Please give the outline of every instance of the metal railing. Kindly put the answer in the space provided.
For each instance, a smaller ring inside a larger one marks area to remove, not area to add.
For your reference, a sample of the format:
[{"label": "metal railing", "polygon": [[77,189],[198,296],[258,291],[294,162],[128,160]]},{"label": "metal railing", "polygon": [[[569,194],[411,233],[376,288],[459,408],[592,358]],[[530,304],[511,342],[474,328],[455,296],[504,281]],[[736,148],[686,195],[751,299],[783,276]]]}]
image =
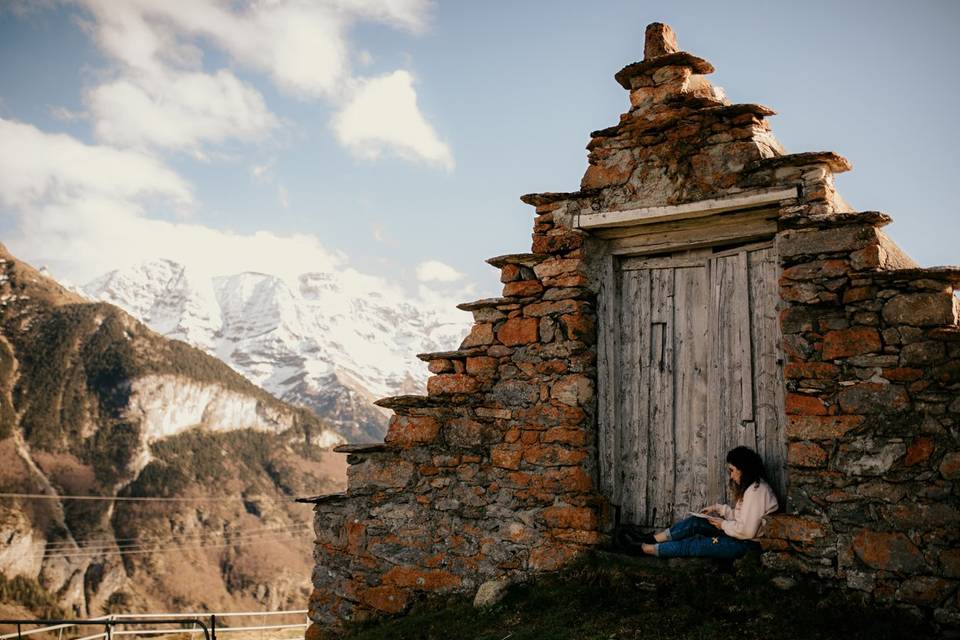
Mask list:
[{"label": "metal railing", "polygon": [[[84,636],[70,637],[69,640],[110,640],[118,636],[190,635],[202,633],[205,640],[216,640],[216,634],[260,631],[262,636],[265,631],[278,631],[297,628],[306,629],[310,622],[306,615],[308,610],[289,610],[291,611],[195,613],[112,614],[90,619],[19,619],[0,620],[0,624],[15,625],[18,631],[0,635],[0,640],[22,640],[32,635],[57,632],[58,640],[64,640],[64,630],[84,626],[104,626],[104,632]],[[238,617],[260,618],[262,624],[239,626],[222,626],[218,620]],[[265,624],[267,616],[279,616],[304,615],[304,622],[289,624]],[[114,629],[119,625],[167,625],[171,624],[190,625],[180,628]],[[24,631],[23,626],[46,625]],[[201,619],[208,619],[207,624]]]}]

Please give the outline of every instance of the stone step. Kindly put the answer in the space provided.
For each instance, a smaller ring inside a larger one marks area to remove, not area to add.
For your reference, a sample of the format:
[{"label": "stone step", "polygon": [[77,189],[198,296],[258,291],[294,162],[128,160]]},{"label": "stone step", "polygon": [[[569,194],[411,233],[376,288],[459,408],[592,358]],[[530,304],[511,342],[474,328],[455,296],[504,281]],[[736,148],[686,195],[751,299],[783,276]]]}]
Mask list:
[{"label": "stone step", "polygon": [[436,396],[406,395],[394,396],[380,399],[372,403],[377,406],[397,412],[416,409],[427,409],[443,407],[461,406],[479,401],[468,394],[460,394],[462,395],[438,397]]},{"label": "stone step", "polygon": [[926,279],[943,280],[960,289],[960,266],[953,265],[945,266],[907,268],[901,269],[892,269],[850,274],[854,277],[861,275],[872,278],[893,281],[909,281]]},{"label": "stone step", "polygon": [[344,492],[340,492],[341,493],[326,494],[310,497],[304,497],[296,498],[295,502],[301,503],[320,504],[331,504],[345,501],[349,498],[348,494]]},{"label": "stone step", "polygon": [[847,212],[812,215],[801,212],[780,216],[779,221],[785,228],[796,229],[807,229],[811,228],[826,229],[858,224],[867,224],[877,227],[882,227],[891,223],[892,219],[888,214],[876,211],[864,211],[862,212]]},{"label": "stone step", "polygon": [[840,173],[850,171],[852,167],[851,163],[844,157],[832,151],[822,151],[818,152],[804,152],[764,158],[755,161],[746,167],[745,172],[773,169],[784,167],[800,167],[820,164],[825,165],[834,173]]},{"label": "stone step", "polygon": [[457,308],[464,311],[474,311],[483,309],[496,308],[506,305],[511,305],[511,308],[517,308],[517,305],[533,301],[539,299],[535,297],[521,298],[507,297],[500,297],[496,298],[490,298],[480,299],[475,301],[458,304]]},{"label": "stone step", "polygon": [[392,450],[385,442],[377,442],[375,443],[351,443],[339,445],[333,448],[334,453],[361,454],[377,453]]},{"label": "stone step", "polygon": [[499,268],[512,264],[520,266],[524,266],[532,268],[547,258],[546,255],[527,253],[521,253],[517,254],[507,254],[490,258],[485,261],[494,267]]},{"label": "stone step", "polygon": [[538,207],[568,200],[590,198],[599,195],[601,190],[593,188],[591,189],[584,189],[574,192],[553,192],[531,193],[521,196],[520,200],[526,204]]},{"label": "stone step", "polygon": [[427,362],[440,359],[458,359],[486,354],[486,347],[472,347],[452,351],[432,352],[417,354],[416,358]]}]

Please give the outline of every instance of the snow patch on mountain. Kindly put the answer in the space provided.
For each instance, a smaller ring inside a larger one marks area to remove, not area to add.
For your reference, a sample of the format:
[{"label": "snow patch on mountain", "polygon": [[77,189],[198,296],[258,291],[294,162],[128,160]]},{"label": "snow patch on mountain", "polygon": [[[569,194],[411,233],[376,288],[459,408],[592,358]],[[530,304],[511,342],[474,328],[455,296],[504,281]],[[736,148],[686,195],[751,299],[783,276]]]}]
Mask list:
[{"label": "snow patch on mountain", "polygon": [[371,404],[374,399],[392,395],[423,392],[428,372],[416,353],[457,348],[469,328],[471,318],[433,290],[422,290],[416,298],[383,280],[348,269],[331,272],[305,273],[293,278],[252,272],[215,276],[206,275],[169,260],[156,260],[106,274],[83,287],[86,296],[117,305],[161,334],[190,343],[215,356],[258,385],[283,400],[309,407],[331,422],[349,440],[380,440],[385,432],[386,415]]}]

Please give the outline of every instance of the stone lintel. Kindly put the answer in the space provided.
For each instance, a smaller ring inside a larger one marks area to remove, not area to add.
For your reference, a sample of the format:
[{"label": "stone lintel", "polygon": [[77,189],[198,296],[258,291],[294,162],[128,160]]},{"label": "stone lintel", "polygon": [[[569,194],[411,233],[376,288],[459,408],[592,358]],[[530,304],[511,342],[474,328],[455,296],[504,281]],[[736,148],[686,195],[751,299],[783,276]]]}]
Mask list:
[{"label": "stone lintel", "polygon": [[344,492],[341,493],[327,494],[317,496],[296,498],[294,502],[301,503],[320,504],[341,502],[346,500],[350,497]]},{"label": "stone lintel", "polygon": [[519,254],[509,254],[493,257],[486,260],[486,262],[494,267],[499,268],[512,264],[529,267],[534,267],[547,257],[543,255],[528,253],[521,253]]},{"label": "stone lintel", "polygon": [[420,360],[428,362],[433,360],[442,359],[449,359],[470,357],[485,354],[487,348],[483,347],[473,347],[451,351],[435,352],[421,353],[416,356]]},{"label": "stone lintel", "polygon": [[627,65],[614,75],[615,79],[624,89],[631,90],[630,80],[635,77],[648,74],[659,68],[670,66],[690,67],[696,74],[710,74],[715,70],[711,63],[704,59],[686,52],[680,51]]},{"label": "stone lintel", "polygon": [[852,165],[846,158],[832,151],[823,151],[819,152],[806,152],[765,158],[755,161],[745,169],[749,172],[784,167],[797,167],[809,165],[825,165],[834,173],[843,173],[852,169]]},{"label": "stone lintel", "polygon": [[574,200],[594,197],[600,193],[600,189],[581,189],[580,191],[572,192],[553,192],[531,193],[520,196],[520,200],[526,204],[538,207],[541,206],[561,202],[567,200]]},{"label": "stone lintel", "polygon": [[777,204],[783,201],[796,199],[798,190],[794,187],[770,191],[748,192],[717,198],[674,205],[635,208],[587,214],[580,214],[577,227],[586,230],[630,226],[693,218],[698,218],[731,211],[759,208]]},{"label": "stone lintel", "polygon": [[801,211],[782,215],[779,220],[783,227],[792,229],[815,228],[833,228],[856,224],[869,224],[876,227],[882,227],[891,223],[892,219],[888,214],[876,211],[852,212],[845,212],[809,215]]}]

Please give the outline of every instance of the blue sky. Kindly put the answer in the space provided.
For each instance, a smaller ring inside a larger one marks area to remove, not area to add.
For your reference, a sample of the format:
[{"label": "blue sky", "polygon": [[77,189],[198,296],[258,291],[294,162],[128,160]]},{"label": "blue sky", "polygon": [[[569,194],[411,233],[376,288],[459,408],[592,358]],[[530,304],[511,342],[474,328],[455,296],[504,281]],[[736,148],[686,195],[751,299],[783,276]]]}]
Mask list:
[{"label": "blue sky", "polygon": [[884,210],[894,216],[891,236],[923,265],[960,263],[955,245],[960,229],[953,186],[960,176],[956,70],[960,64],[960,2],[570,2],[373,0],[222,2],[218,0],[96,0],[7,2],[0,7],[0,237],[14,253],[75,283],[138,260],[160,256],[199,263],[208,272],[353,269],[446,305],[499,292],[497,273],[482,261],[489,256],[528,250],[533,211],[517,199],[525,192],[578,189],[590,131],[614,124],[628,105],[627,94],[612,79],[617,69],[642,57],[644,26],[655,20],[673,25],[683,49],[709,59],[718,70],[711,78],[733,101],[765,103],[780,113],[770,119],[775,133],[789,152],[833,150],[852,160],[854,172],[838,177],[838,189],[855,208]]}]

